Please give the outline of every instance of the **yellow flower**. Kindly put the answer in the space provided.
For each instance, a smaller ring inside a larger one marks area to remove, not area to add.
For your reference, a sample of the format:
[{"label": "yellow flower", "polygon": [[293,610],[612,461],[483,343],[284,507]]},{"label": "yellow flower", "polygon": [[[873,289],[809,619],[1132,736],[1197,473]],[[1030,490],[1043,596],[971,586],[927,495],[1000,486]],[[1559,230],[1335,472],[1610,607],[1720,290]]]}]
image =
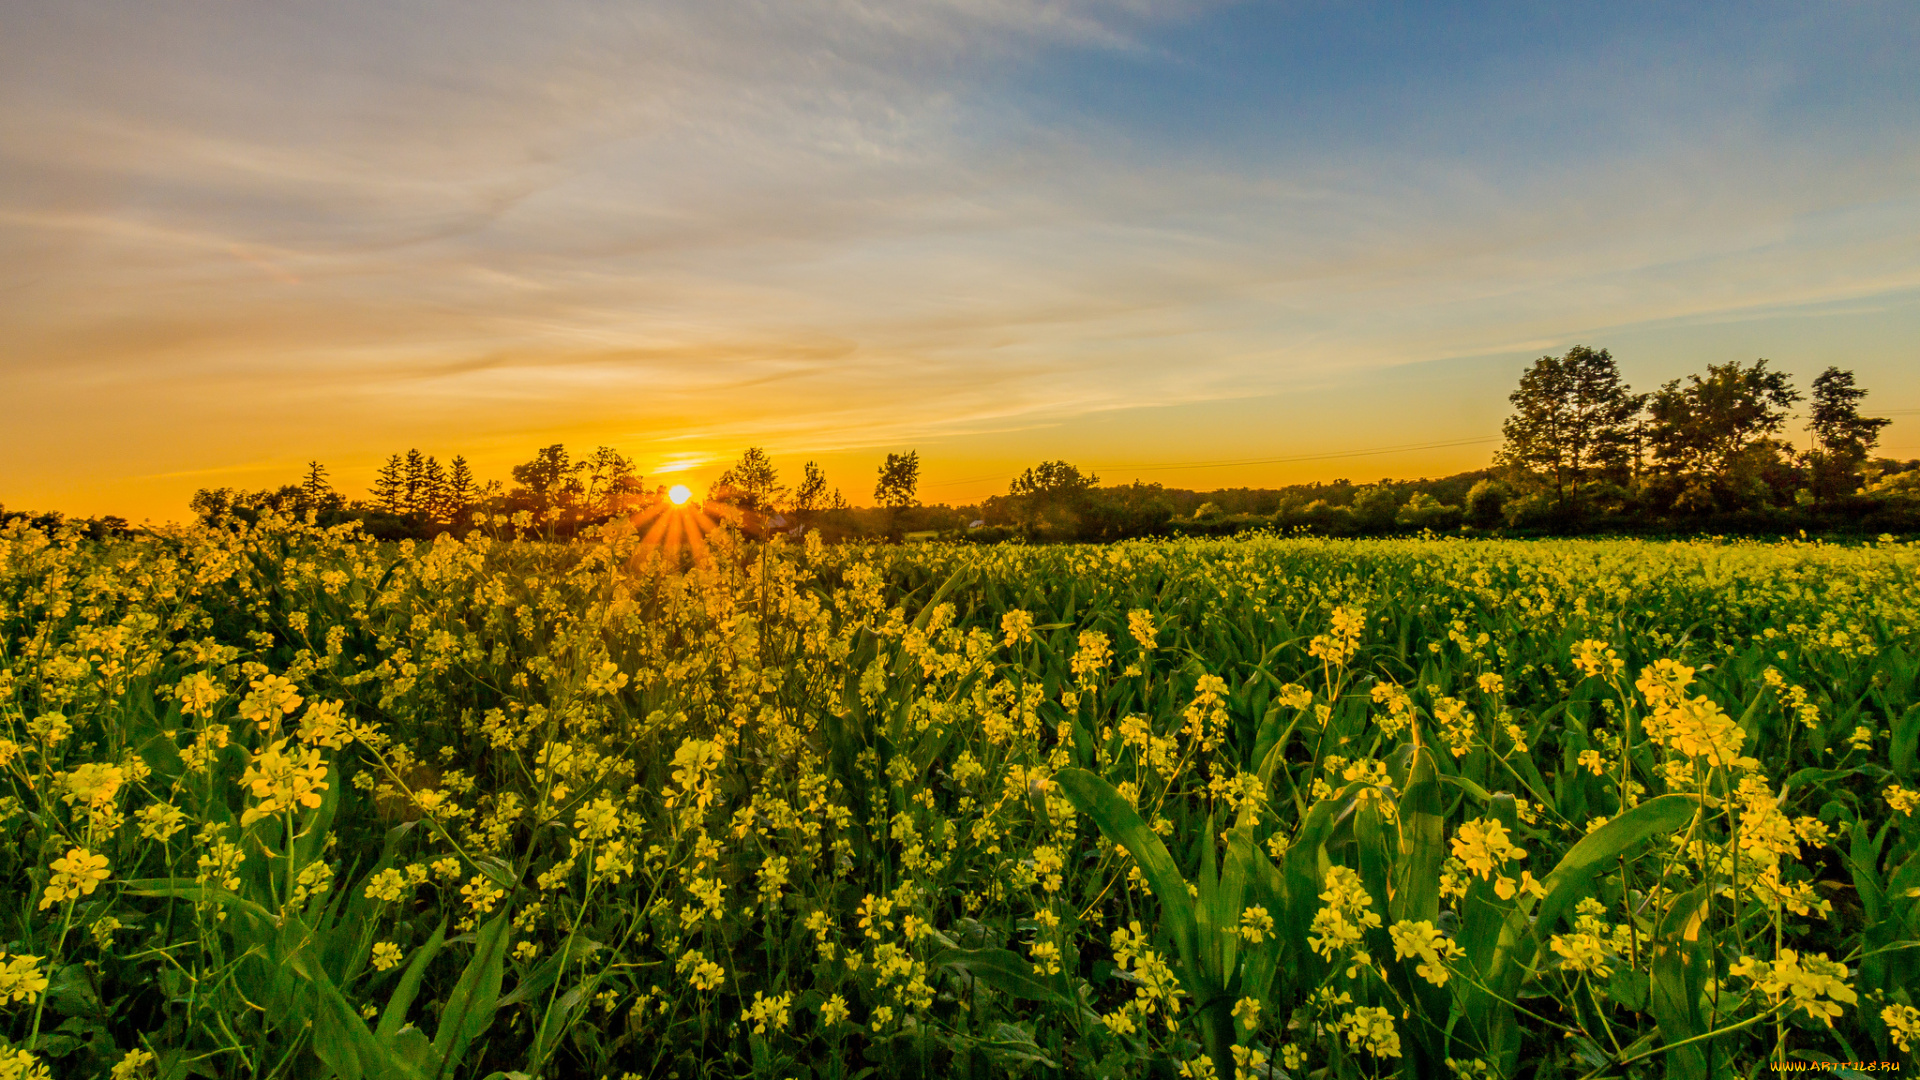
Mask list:
[{"label": "yellow flower", "polygon": [[288,739],[279,739],[252,754],[241,782],[250,788],[257,802],[243,813],[241,823],[245,826],[261,819],[297,807],[315,808],[321,805],[323,792],[328,789],[327,770],[319,750],[309,747],[286,753]]},{"label": "yellow flower", "polygon": [[168,803],[156,803],[143,808],[136,816],[140,822],[140,835],[144,838],[155,840],[163,843],[184,827],[185,816],[184,812]]},{"label": "yellow flower", "polygon": [[1155,648],[1157,632],[1153,614],[1145,609],[1132,609],[1128,615],[1128,624],[1130,634],[1143,650],[1149,651]]},{"label": "yellow flower", "polygon": [[1252,943],[1259,943],[1274,932],[1275,921],[1264,906],[1255,905],[1247,907],[1242,913],[1238,933],[1242,939]]},{"label": "yellow flower", "polygon": [[118,766],[95,763],[87,763],[79,766],[63,778],[63,785],[66,789],[65,801],[70,805],[78,802],[94,808],[100,808],[112,803],[125,779],[125,772]]},{"label": "yellow flower", "polygon": [[504,889],[495,887],[485,876],[476,874],[461,888],[461,893],[476,914],[484,914],[490,912],[498,901],[505,895]]},{"label": "yellow flower", "polygon": [[1896,812],[1911,817],[1916,805],[1920,805],[1920,792],[1906,789],[1896,783],[1888,787],[1883,794],[1890,808]]},{"label": "yellow flower", "polygon": [[395,868],[387,868],[370,876],[363,892],[367,898],[389,903],[397,902],[411,893],[412,885],[405,874]]},{"label": "yellow flower", "polygon": [[1031,641],[1034,622],[1031,613],[1020,609],[1012,609],[1003,614],[1001,621],[1001,627],[1003,634],[1003,644],[1009,647]]},{"label": "yellow flower", "polygon": [[39,904],[39,909],[43,910],[58,902],[76,899],[80,896],[92,894],[110,875],[107,858],[82,848],[75,848],[51,864],[53,874]]},{"label": "yellow flower", "polygon": [[1509,859],[1523,859],[1527,853],[1512,842],[1503,823],[1497,819],[1482,818],[1464,822],[1451,842],[1453,855],[1461,861],[1467,869],[1484,879],[1490,876]]},{"label": "yellow flower", "polygon": [[1341,1016],[1336,1023],[1344,1031],[1350,1048],[1357,1051],[1363,1047],[1375,1057],[1398,1057],[1402,1055],[1400,1040],[1392,1022],[1390,1013],[1383,1007],[1361,1006]]},{"label": "yellow flower", "polygon": [[1430,920],[1410,921],[1402,920],[1388,928],[1394,944],[1395,960],[1418,959],[1416,973],[1436,986],[1444,986],[1452,975],[1447,963],[1465,954],[1459,945],[1436,929]]},{"label": "yellow flower", "polygon": [[397,944],[386,941],[375,943],[372,949],[371,962],[376,971],[384,972],[396,966],[401,962],[403,954]]},{"label": "yellow flower", "polygon": [[821,1006],[819,1012],[822,1025],[830,1027],[845,1022],[850,1014],[848,1004],[842,995],[835,993],[825,1002]]},{"label": "yellow flower", "polygon": [[282,717],[295,711],[303,701],[289,680],[281,676],[266,675],[251,682],[251,691],[241,701],[237,711],[241,718],[253,722],[262,731],[266,731]]},{"label": "yellow flower", "polygon": [[786,1029],[790,1020],[791,993],[783,993],[775,997],[767,997],[760,991],[755,991],[754,999],[742,1015],[742,1021],[753,1024],[754,1034],[765,1034],[769,1027],[779,1030]]},{"label": "yellow flower", "polygon": [[1881,1013],[1881,1018],[1888,1028],[1890,1035],[1897,1046],[1904,1052],[1912,1052],[1915,1041],[1920,1041],[1920,1011],[1911,1006],[1898,1004],[1893,1004],[1884,1008]]},{"label": "yellow flower", "polygon": [[1745,956],[1729,967],[1729,974],[1749,979],[1754,987],[1775,1003],[1787,998],[1792,1006],[1831,1027],[1833,1018],[1842,1015],[1842,1004],[1855,1004],[1858,996],[1844,983],[1849,971],[1844,964],[1829,960],[1825,953],[1804,958],[1793,949],[1781,949],[1772,964]]},{"label": "yellow flower", "polygon": [[0,949],[0,959],[6,960],[5,966],[0,968],[0,1004],[26,1003],[31,1005],[48,986],[48,979],[38,966],[43,958],[29,955],[16,955],[8,959],[4,949]]},{"label": "yellow flower", "polygon": [[25,1049],[16,1047],[0,1050],[0,1080],[50,1080],[51,1075],[46,1066]]},{"label": "yellow flower", "polygon": [[149,1074],[156,1057],[146,1050],[136,1048],[128,1052],[110,1071],[110,1080],[136,1080]]},{"label": "yellow flower", "polygon": [[1231,1014],[1249,1032],[1256,1030],[1259,1026],[1259,1015],[1261,1008],[1261,1001],[1251,997],[1243,997],[1232,1007]]},{"label": "yellow flower", "polygon": [[1334,952],[1358,944],[1365,930],[1381,926],[1381,915],[1370,910],[1371,898],[1356,872],[1346,867],[1333,866],[1326,873],[1326,889],[1319,895],[1324,904],[1316,913],[1311,924],[1310,945],[1325,958],[1330,960]]}]

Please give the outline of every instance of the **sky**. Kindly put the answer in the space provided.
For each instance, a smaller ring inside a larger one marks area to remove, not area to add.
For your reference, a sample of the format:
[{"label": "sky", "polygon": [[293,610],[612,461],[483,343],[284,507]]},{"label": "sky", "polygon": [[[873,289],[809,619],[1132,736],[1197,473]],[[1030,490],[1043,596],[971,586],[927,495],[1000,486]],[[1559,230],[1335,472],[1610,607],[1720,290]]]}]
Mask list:
[{"label": "sky", "polygon": [[548,443],[619,448],[654,482],[703,485],[750,444],[765,447],[790,480],[812,459],[858,504],[887,452],[920,452],[923,501],[970,503],[1040,460],[1066,459],[1103,477],[1196,488],[1441,475],[1487,465],[1521,370],[1576,343],[1609,348],[1636,390],[1724,362],[1768,357],[1803,389],[1829,364],[1854,370],[1890,455],[1920,457],[1920,7],[1907,0],[1612,4],[1145,0],[656,0],[0,3],[0,505],[159,520],[183,518],[193,489],[288,484],[314,459],[357,496],[387,454],[415,447],[495,479]]}]

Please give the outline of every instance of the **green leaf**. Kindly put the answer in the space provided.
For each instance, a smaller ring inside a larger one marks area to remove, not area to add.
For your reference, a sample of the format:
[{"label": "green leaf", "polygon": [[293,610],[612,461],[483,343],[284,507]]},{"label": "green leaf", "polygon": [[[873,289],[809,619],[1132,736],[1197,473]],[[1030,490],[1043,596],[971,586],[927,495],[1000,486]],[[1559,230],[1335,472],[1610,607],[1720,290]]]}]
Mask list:
[{"label": "green leaf", "polygon": [[400,1031],[423,978],[427,966],[443,947],[447,924],[444,918],[424,946],[417,949],[391,995],[383,1012],[376,1035],[384,1041],[394,1039]]},{"label": "green leaf", "polygon": [[1031,963],[1008,949],[948,949],[936,954],[931,961],[931,966],[953,968],[1000,992],[1019,999],[1046,1003],[1060,1008],[1071,1008],[1074,1003],[1034,972]]},{"label": "green leaf", "polygon": [[447,1001],[432,1047],[436,1076],[444,1076],[452,1066],[462,1059],[469,1044],[491,1024],[498,1001],[510,936],[509,910],[504,909],[479,931],[475,952]]},{"label": "green leaf", "polygon": [[[1160,839],[1148,827],[1135,808],[1126,802],[1110,784],[1086,770],[1064,769],[1054,776],[1079,811],[1088,815],[1110,842],[1125,846],[1139,866],[1153,895],[1161,903],[1164,928],[1169,932],[1187,974],[1198,978],[1201,952],[1194,910],[1186,883]],[[1190,988],[1197,993],[1204,988],[1195,984]]]}]

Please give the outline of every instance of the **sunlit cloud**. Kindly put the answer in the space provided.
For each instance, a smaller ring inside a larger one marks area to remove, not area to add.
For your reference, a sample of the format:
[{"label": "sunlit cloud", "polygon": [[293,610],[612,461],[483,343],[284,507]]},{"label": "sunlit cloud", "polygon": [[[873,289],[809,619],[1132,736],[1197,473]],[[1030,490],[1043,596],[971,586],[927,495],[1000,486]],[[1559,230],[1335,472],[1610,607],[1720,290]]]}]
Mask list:
[{"label": "sunlit cloud", "polygon": [[[1699,366],[1675,344],[1793,314],[1881,329],[1785,363],[1851,362],[1889,405],[1920,393],[1896,346],[1920,292],[1920,114],[1899,59],[1916,23],[1895,4],[1827,12],[1816,36],[1789,4],[1665,18],[1631,12],[1558,28],[1494,7],[1468,25],[1382,31],[1360,13],[1313,5],[795,1],[787,4],[333,5],[308,9],[62,6],[13,15],[0,54],[0,386],[30,409],[0,440],[9,501],[142,499],[158,513],[228,461],[328,459],[348,481],[407,444],[465,453],[492,476],[549,442],[617,445],[663,476],[713,472],[749,443],[787,457],[854,457],[929,442],[969,455],[947,479],[980,473],[993,444],[1073,456],[1078,420],[1271,397],[1280,413],[1222,459],[1304,457],[1361,445],[1450,441],[1486,416],[1414,432],[1393,387],[1418,365],[1463,364],[1497,412],[1512,373],[1479,363],[1611,339],[1646,341],[1644,381]],[[1333,444],[1318,414],[1284,406],[1335,387],[1357,404]],[[1133,456],[1162,461],[1220,435],[1204,418]],[[147,488],[100,486],[104,476],[160,478]]]}]

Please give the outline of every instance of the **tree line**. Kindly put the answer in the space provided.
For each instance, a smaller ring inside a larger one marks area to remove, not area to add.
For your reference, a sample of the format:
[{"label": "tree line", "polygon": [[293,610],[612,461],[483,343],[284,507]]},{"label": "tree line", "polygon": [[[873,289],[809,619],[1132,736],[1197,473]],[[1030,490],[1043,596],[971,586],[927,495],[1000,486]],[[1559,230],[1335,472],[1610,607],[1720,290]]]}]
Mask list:
[{"label": "tree line", "polygon": [[[1153,535],[1218,534],[1259,527],[1334,535],[1378,535],[1426,531],[1477,534],[1920,531],[1920,462],[1875,457],[1881,430],[1892,421],[1861,411],[1866,393],[1850,371],[1828,366],[1803,393],[1767,360],[1721,363],[1643,393],[1630,388],[1608,350],[1576,345],[1560,356],[1540,356],[1520,375],[1492,467],[1435,479],[1330,482],[1203,492],[1139,482],[1112,485],[1064,460],[1041,461],[1012,478],[1006,492],[965,506],[919,502],[919,453],[890,453],[876,471],[871,505],[854,506],[811,460],[789,486],[762,447],[750,447],[709,486],[705,506],[753,531],[817,529],[829,539],[935,536],[975,540],[1094,541]],[[414,448],[388,457],[363,498],[336,492],[324,465],[311,461],[299,482],[262,490],[214,488],[197,491],[189,505],[203,521],[256,518],[268,510],[333,523],[355,520],[377,538],[428,537],[471,529],[476,512],[521,522],[525,533],[567,538],[588,527],[650,511],[668,498],[666,484],[646,485],[632,458],[604,445],[578,457],[556,443],[510,469],[510,481],[479,481],[462,455],[445,463]],[[1782,435],[1803,402],[1807,438],[1798,449]],[[126,522],[108,517],[85,523],[89,535],[122,533]],[[59,515],[42,515],[34,524],[53,527]],[[26,516],[0,510],[0,523]]]}]

